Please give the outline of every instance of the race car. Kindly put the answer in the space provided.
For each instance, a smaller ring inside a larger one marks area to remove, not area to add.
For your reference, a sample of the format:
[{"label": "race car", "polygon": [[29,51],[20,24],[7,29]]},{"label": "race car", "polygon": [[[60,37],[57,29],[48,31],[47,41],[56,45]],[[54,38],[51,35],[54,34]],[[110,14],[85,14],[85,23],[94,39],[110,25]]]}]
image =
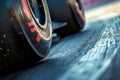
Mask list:
[{"label": "race car", "polygon": [[[7,72],[8,67],[11,68],[16,68],[16,66],[22,67],[20,66],[25,65],[29,65],[34,64],[37,62],[38,62],[45,57],[46,57],[49,52],[51,45],[52,41],[52,28],[55,28],[53,29],[54,31],[53,32],[56,32],[58,35],[63,36],[77,32],[84,27],[84,16],[83,9],[82,9],[80,1],[76,0],[47,0],[47,3],[46,0],[1,0],[0,3],[0,9],[1,7],[0,14],[0,69],[4,68]],[[50,8],[50,13],[49,15],[49,10]],[[49,6],[47,6],[48,3]],[[51,18],[50,16],[51,13]],[[52,22],[51,20],[52,17]]]}]

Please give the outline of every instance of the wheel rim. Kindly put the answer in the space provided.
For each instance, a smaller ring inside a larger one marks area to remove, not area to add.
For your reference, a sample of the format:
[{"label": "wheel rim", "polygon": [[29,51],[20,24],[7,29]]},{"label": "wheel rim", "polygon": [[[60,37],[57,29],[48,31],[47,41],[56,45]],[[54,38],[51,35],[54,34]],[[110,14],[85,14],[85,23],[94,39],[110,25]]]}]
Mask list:
[{"label": "wheel rim", "polygon": [[27,0],[27,5],[28,3],[29,8],[34,19],[39,26],[37,26],[41,29],[46,30],[47,26],[46,27],[47,20],[46,14],[47,16],[47,14],[45,10],[46,8],[45,7],[45,3],[44,5],[42,0]]}]

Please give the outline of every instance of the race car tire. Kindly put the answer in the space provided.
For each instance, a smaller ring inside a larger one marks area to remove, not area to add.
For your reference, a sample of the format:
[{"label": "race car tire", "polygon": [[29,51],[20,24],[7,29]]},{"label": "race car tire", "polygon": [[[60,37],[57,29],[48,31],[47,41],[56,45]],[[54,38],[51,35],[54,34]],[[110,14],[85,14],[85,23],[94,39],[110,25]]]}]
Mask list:
[{"label": "race car tire", "polygon": [[2,68],[3,71],[3,67],[6,72],[8,68],[15,68],[20,67],[24,65],[29,65],[34,64],[41,60],[42,59],[48,54],[51,44],[52,33],[51,20],[49,13],[48,7],[46,1],[47,0],[1,0],[0,3],[0,73]]},{"label": "race car tire", "polygon": [[85,21],[84,13],[81,2],[79,1],[81,0],[47,0],[48,5],[50,12],[52,20],[58,22],[65,22],[68,24],[64,27],[62,27],[60,28],[55,30],[56,33],[61,36],[64,36],[75,33],[79,31],[84,27]]}]

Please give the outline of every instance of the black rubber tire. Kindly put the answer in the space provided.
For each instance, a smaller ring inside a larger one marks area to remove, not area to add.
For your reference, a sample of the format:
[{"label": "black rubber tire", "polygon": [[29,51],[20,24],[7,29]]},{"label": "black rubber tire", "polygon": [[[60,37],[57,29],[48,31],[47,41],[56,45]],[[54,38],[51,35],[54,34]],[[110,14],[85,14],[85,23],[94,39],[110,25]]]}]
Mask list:
[{"label": "black rubber tire", "polygon": [[48,5],[50,12],[52,20],[58,22],[66,22],[69,24],[66,26],[55,30],[55,33],[56,31],[58,35],[63,36],[64,36],[75,33],[79,31],[84,27],[85,21],[84,13],[81,2],[79,1],[81,0],[47,0]]},{"label": "black rubber tire", "polygon": [[[4,69],[3,68],[7,71],[6,69],[11,68],[17,68],[18,66],[21,67],[22,65],[26,65],[33,64],[42,59],[48,54],[51,44],[52,30],[51,23],[51,19],[49,13],[49,11],[47,5],[46,0],[1,0],[0,3],[0,69]],[[38,21],[34,12],[35,12],[33,8],[35,5],[39,5],[38,4],[42,6],[38,8],[41,15],[40,17],[43,21],[42,22]],[[30,5],[31,3],[32,5],[32,6]]]}]

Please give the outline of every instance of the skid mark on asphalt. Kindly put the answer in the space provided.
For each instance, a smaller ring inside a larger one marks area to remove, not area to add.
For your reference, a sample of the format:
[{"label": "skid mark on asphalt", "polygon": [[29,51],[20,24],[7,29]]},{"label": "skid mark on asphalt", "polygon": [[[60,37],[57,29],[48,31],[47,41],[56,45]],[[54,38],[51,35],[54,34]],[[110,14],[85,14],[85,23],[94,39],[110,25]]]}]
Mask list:
[{"label": "skid mark on asphalt", "polygon": [[[96,42],[92,48],[88,50],[88,51],[84,56],[79,59],[76,64],[74,64],[68,72],[65,72],[67,73],[58,80],[68,80],[72,78],[72,79],[81,80],[92,80],[98,77],[100,73],[99,72],[103,73],[104,71],[103,72],[99,71],[103,68],[108,68],[105,66],[110,66],[111,61],[110,63],[111,60],[112,62],[111,54],[112,56],[117,48],[118,50],[118,48],[120,44],[120,33],[119,36],[109,36],[119,32],[119,28],[118,30],[119,25],[115,25],[117,24],[120,23],[120,22],[119,18],[115,19],[115,20],[113,19],[109,21],[108,22],[105,28],[104,30],[103,28],[103,31],[99,40],[99,41]],[[107,35],[109,37],[104,37]],[[112,22],[111,24],[109,23]],[[117,23],[116,21],[117,19]],[[91,45],[90,43],[89,45]],[[74,76],[73,74],[74,72]],[[118,21],[119,19],[119,22]]]}]

